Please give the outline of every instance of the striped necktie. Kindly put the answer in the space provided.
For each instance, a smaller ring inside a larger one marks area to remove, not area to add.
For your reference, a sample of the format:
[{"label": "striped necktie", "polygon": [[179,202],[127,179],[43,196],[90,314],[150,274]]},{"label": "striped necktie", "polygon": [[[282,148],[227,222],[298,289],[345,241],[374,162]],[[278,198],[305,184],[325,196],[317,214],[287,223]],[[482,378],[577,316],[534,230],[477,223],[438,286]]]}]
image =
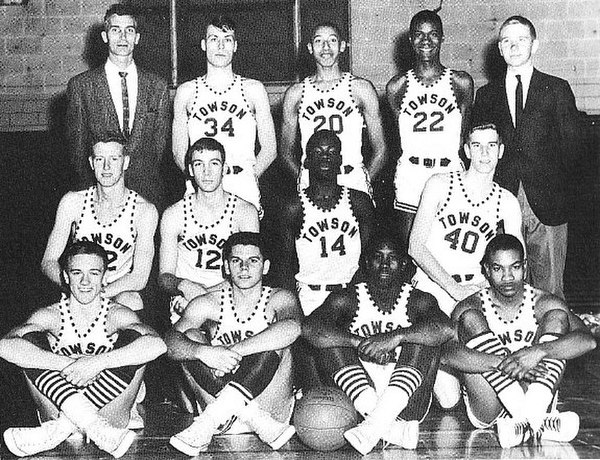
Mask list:
[{"label": "striped necktie", "polygon": [[129,108],[129,100],[127,86],[126,75],[127,77],[127,72],[119,72],[119,76],[121,77],[122,103],[123,101],[123,134],[127,139],[129,136],[129,119],[130,115]]}]

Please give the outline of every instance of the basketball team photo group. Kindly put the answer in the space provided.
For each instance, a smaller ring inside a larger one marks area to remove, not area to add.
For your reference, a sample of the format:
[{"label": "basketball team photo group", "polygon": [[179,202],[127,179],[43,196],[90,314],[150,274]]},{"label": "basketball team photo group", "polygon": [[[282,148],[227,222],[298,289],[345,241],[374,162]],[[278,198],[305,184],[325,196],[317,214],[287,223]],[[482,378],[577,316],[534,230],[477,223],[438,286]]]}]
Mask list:
[{"label": "basketball team photo group", "polygon": [[[600,150],[600,82],[600,2],[577,0],[466,2],[447,0],[397,2],[404,13],[387,22],[395,2],[341,1],[209,1],[101,2],[86,13],[86,1],[32,0],[0,8],[0,23],[23,27],[45,13],[45,35],[55,14],[64,30],[77,22],[59,15],[87,14],[96,24],[85,33],[98,64],[67,78],[50,132],[0,134],[11,164],[2,200],[9,205],[4,256],[0,352],[0,458],[263,459],[330,459],[600,458],[600,358],[595,350],[600,336],[600,224],[597,156]],[[274,43],[287,32],[273,25],[271,9],[288,3],[294,46],[281,51]],[[189,56],[164,42],[155,17],[162,17],[171,31],[172,46],[179,36],[195,37]],[[579,8],[587,9],[579,31],[593,36],[584,48],[570,29]],[[460,23],[485,10],[495,19],[479,19],[483,27]],[[567,44],[560,69],[547,64],[561,52],[558,39]],[[397,66],[395,75],[376,63],[390,55]],[[167,58],[167,77],[151,65]],[[454,70],[442,63],[446,56],[463,66]],[[486,73],[474,73],[474,59],[486,65]],[[176,63],[190,58],[201,63],[189,68]],[[37,215],[31,203],[44,203],[44,214]],[[55,39],[51,47],[72,46]]]}]

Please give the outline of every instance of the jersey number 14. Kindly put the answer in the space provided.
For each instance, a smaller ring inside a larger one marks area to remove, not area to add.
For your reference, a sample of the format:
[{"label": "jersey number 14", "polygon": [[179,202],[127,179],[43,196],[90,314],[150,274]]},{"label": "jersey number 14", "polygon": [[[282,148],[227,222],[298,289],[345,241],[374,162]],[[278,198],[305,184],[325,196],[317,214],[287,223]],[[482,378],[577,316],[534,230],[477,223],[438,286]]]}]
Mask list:
[{"label": "jersey number 14", "polygon": [[344,235],[340,235],[331,246],[329,249],[328,247],[325,235],[320,238],[321,248],[321,252],[320,256],[323,258],[329,257],[329,253],[335,252],[339,252],[339,255],[342,256],[346,254],[345,246],[344,241]]}]

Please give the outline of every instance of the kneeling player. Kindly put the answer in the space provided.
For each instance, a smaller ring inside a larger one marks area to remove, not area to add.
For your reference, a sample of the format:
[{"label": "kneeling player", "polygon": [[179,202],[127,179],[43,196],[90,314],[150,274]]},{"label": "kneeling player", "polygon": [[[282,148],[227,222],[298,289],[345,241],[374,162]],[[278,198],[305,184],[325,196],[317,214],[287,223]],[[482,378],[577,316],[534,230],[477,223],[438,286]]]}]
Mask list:
[{"label": "kneeling player", "polygon": [[289,291],[262,286],[262,276],[268,272],[269,261],[264,258],[264,247],[259,233],[239,232],[229,238],[223,248],[224,268],[230,282],[221,289],[196,298],[188,306],[167,337],[170,358],[183,362],[184,369],[199,396],[209,401],[205,409],[187,429],[171,437],[171,445],[192,457],[207,448],[216,430],[235,416],[273,448],[277,449],[287,442],[295,432],[292,426],[273,417],[275,409],[263,410],[275,404],[289,407],[286,415],[277,418],[289,420],[293,402],[291,390],[291,362],[288,348],[300,334],[300,310],[296,297]]},{"label": "kneeling player", "polygon": [[96,243],[79,241],[67,247],[59,261],[63,278],[68,290],[59,302],[34,313],[25,324],[9,332],[0,342],[0,357],[23,368],[42,417],[49,420],[34,428],[10,428],[4,432],[4,440],[10,451],[19,456],[31,455],[54,448],[77,431],[82,431],[101,449],[117,457],[123,456],[133,441],[135,433],[122,427],[127,425],[129,415],[142,379],[143,365],[167,351],[164,342],[148,327],[140,323],[136,315],[128,308],[113,302],[102,294],[102,282],[107,272],[108,258],[106,251]]},{"label": "kneeling player", "polygon": [[357,410],[366,419],[359,426],[348,431],[344,435],[351,444],[364,455],[371,451],[380,440],[399,445],[407,449],[415,449],[418,441],[418,424],[427,414],[431,401],[431,392],[439,363],[439,346],[452,337],[451,322],[439,309],[435,298],[430,294],[414,289],[410,283],[415,268],[409,257],[390,240],[382,239],[372,246],[366,257],[367,282],[331,294],[322,306],[310,315],[303,325],[303,336],[318,349],[318,364],[352,400]]},{"label": "kneeling player", "polygon": [[450,343],[443,361],[463,372],[463,393],[469,419],[478,429],[497,425],[499,441],[503,448],[519,445],[533,434],[537,440],[570,441],[578,434],[579,418],[574,412],[558,413],[550,409],[565,367],[565,360],[575,358],[595,348],[595,341],[579,318],[572,314],[562,299],[524,283],[526,265],[523,246],[516,237],[504,233],[492,239],[486,249],[482,262],[485,274],[490,286],[470,296],[458,304],[452,315],[457,327],[459,343]]}]

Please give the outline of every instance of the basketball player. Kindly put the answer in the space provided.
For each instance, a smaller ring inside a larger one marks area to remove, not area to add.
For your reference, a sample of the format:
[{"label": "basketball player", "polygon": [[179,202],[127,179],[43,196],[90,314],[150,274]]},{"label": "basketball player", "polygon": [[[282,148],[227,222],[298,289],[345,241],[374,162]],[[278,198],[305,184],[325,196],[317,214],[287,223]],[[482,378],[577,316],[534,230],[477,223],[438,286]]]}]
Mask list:
[{"label": "basketball player", "polygon": [[419,423],[427,414],[431,401],[431,391],[439,362],[440,346],[453,336],[450,320],[439,310],[435,298],[430,294],[414,289],[410,283],[415,268],[409,257],[390,238],[383,238],[372,245],[366,256],[366,281],[330,295],[323,305],[313,312],[303,324],[303,335],[317,350],[318,362],[327,375],[349,396],[357,410],[365,419],[359,426],[348,431],[344,435],[351,445],[364,455],[370,452],[380,439],[399,445],[407,449],[415,449],[418,441]]},{"label": "basketball player", "polygon": [[394,76],[387,85],[387,97],[390,105],[397,117],[401,150],[395,174],[395,197],[394,206],[400,240],[408,245],[410,233],[425,183],[433,174],[464,170],[459,153],[468,123],[473,97],[473,79],[467,72],[447,69],[440,63],[440,50],[444,38],[441,18],[435,11],[421,10],[410,20],[409,39],[416,57],[415,67],[404,74]]},{"label": "basketball player", "polygon": [[[283,161],[294,177],[299,177],[299,191],[305,188],[309,185],[308,174],[304,166],[307,142],[314,132],[325,129],[331,130],[339,136],[342,146],[341,150],[343,162],[338,180],[340,185],[362,191],[372,196],[370,179],[375,179],[385,164],[387,156],[382,127],[377,94],[371,82],[341,70],[339,66],[340,54],[346,51],[347,44],[342,38],[337,27],[330,23],[322,23],[313,30],[310,43],[306,46],[316,62],[316,73],[293,85],[286,92],[283,105],[283,122],[281,142],[281,152]],[[370,162],[365,168],[362,153],[362,135],[364,126],[366,126],[372,151]],[[297,159],[294,148],[298,130],[300,130],[301,158]]]},{"label": "basketball player", "polygon": [[284,214],[284,271],[288,283],[292,279],[294,254],[294,248],[298,261],[299,269],[295,277],[302,310],[306,316],[320,306],[331,291],[343,288],[350,282],[358,268],[362,249],[367,246],[373,223],[374,210],[372,202],[366,193],[339,185],[336,180],[342,163],[341,140],[333,131],[321,130],[312,134],[306,145],[307,155],[303,165],[309,173],[310,185],[299,193],[287,207]]},{"label": "basketball player", "polygon": [[145,287],[150,273],[154,254],[154,234],[157,226],[158,216],[155,206],[136,193],[125,186],[124,177],[131,158],[124,147],[123,137],[109,135],[94,143],[89,162],[95,176],[96,184],[85,190],[67,193],[61,200],[58,207],[54,226],[49,238],[41,264],[42,271],[51,280],[60,286],[62,279],[59,257],[69,242],[75,240],[93,241],[99,243],[107,252],[109,259],[108,269],[105,278],[104,295],[136,311],[144,307],[139,291]]},{"label": "basketball player", "polygon": [[573,315],[562,299],[545,291],[537,289],[525,283],[526,263],[522,241],[511,235],[497,235],[487,246],[482,264],[489,286],[470,296],[458,304],[452,315],[457,327],[459,344],[454,344],[443,360],[463,372],[464,399],[470,421],[476,428],[487,428],[496,424],[500,445],[504,448],[520,445],[532,434],[538,439],[569,442],[578,434],[579,416],[572,412],[549,412],[565,367],[566,360],[576,358],[595,348],[595,341],[580,319]]},{"label": "basketball player", "polygon": [[225,169],[226,157],[223,145],[213,138],[201,138],[188,149],[185,160],[185,171],[194,187],[195,193],[189,194],[166,210],[161,220],[161,238],[159,282],[162,288],[172,296],[171,305],[172,323],[177,320],[190,301],[223,281],[222,266],[222,248],[229,236],[239,231],[259,231],[257,209],[249,203],[223,190],[222,181]]},{"label": "basketball player", "polygon": [[67,247],[60,259],[61,275],[67,289],[59,302],[36,311],[25,324],[12,330],[0,342],[0,357],[21,367],[24,371],[42,419],[47,420],[36,428],[9,428],[4,433],[5,444],[12,453],[18,456],[26,456],[52,449],[78,431],[82,431],[101,449],[118,458],[126,452],[134,439],[134,432],[125,428],[142,379],[143,366],[167,351],[164,342],[152,329],[142,323],[130,309],[113,301],[103,293],[102,280],[108,273],[109,255],[99,244],[87,241],[77,241]]},{"label": "basketball player", "polygon": [[[237,49],[236,26],[230,18],[220,16],[213,19],[207,27],[205,37],[201,42],[202,50],[206,53],[207,74],[181,85],[177,90],[174,102],[174,116],[172,132],[174,159],[181,170],[185,172],[184,158],[188,147],[202,137],[214,137],[223,145],[227,155],[227,171],[222,183],[225,190],[246,200],[260,210],[260,196],[257,180],[276,158],[276,144],[274,127],[268,97],[264,86],[258,81],[241,77],[232,71],[232,59]],[[256,134],[261,148],[255,156]]]},{"label": "basketball player", "polygon": [[262,278],[269,270],[269,261],[264,258],[264,244],[259,233],[242,232],[231,235],[223,249],[224,269],[229,281],[222,289],[194,299],[166,337],[170,358],[182,362],[185,371],[195,384],[198,393],[208,394],[206,407],[188,428],[170,438],[170,444],[191,457],[207,448],[216,430],[235,416],[275,450],[287,442],[296,431],[288,423],[293,403],[291,391],[291,365],[289,347],[300,334],[300,312],[295,295],[289,291],[263,286]]}]

